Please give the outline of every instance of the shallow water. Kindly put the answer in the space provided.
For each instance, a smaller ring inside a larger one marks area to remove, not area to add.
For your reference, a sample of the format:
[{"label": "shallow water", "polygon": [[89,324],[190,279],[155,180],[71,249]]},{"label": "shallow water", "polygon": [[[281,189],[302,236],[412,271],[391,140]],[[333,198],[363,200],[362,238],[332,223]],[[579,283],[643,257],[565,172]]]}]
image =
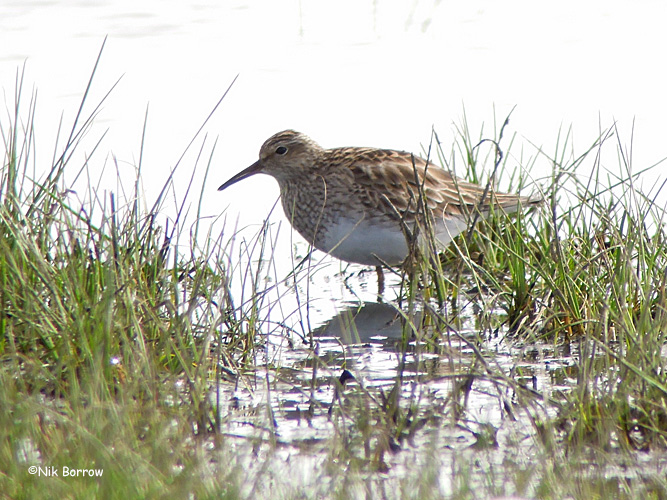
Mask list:
[{"label": "shallow water", "polygon": [[[472,368],[478,358],[469,344],[479,342],[477,331],[464,329],[441,342],[442,353],[421,352],[415,340],[409,339],[405,358],[399,348],[403,338],[403,327],[396,314],[396,305],[374,302],[363,304],[353,304],[312,332],[317,353],[299,338],[290,346],[280,343],[280,356],[270,355],[271,365],[244,376],[233,385],[224,384],[211,396],[220,398],[224,435],[242,447],[244,439],[254,442],[259,439],[267,445],[266,453],[275,455],[271,467],[277,484],[297,491],[330,492],[321,485],[335,479],[330,470],[319,482],[317,478],[341,441],[349,441],[347,453],[369,463],[374,460],[383,423],[383,400],[396,384],[399,370],[402,374],[400,407],[405,411],[409,408],[414,422],[420,422],[414,429],[397,440],[374,468],[381,467],[381,476],[372,475],[371,488],[386,487],[383,498],[401,498],[402,494],[396,489],[418,467],[426,471],[432,468],[440,480],[441,495],[447,496],[456,490],[456,474],[466,471],[484,492],[488,486],[483,479],[491,473],[503,488],[501,469],[510,474],[530,467],[531,457],[541,449],[534,422],[536,418],[555,415],[554,407],[544,404],[544,398],[558,397],[559,392],[573,388],[577,381],[568,372],[569,366],[576,363],[576,345],[568,355],[550,345],[533,345],[518,349],[498,337],[486,340],[481,348],[487,362],[530,389],[521,395],[497,378],[487,376],[482,368]],[[366,418],[370,419],[370,453],[363,451],[357,425]],[[355,376],[337,396],[337,380],[345,367]],[[455,418],[452,408],[452,397],[459,397],[462,414]],[[289,483],[279,480],[283,466],[290,479]],[[247,467],[253,469],[253,459],[248,457]],[[365,497],[348,493],[348,498]],[[459,388],[468,381],[467,389]],[[274,364],[279,356],[280,366]]]},{"label": "shallow water", "polygon": [[[473,499],[518,494],[528,498],[540,497],[540,482],[550,483],[559,472],[559,462],[568,460],[563,448],[545,446],[538,422],[557,417],[557,409],[567,393],[577,387],[580,349],[578,344],[556,346],[537,342],[521,346],[499,333],[481,338],[470,316],[456,333],[444,334],[435,349],[406,337],[395,303],[370,302],[352,304],[314,330],[312,340],[293,335],[290,343],[269,335],[264,366],[260,362],[255,372],[243,374],[234,384],[224,383],[210,397],[219,398],[223,437],[239,451],[234,463],[243,465],[254,495],[302,495],[334,499],[337,491],[347,498],[423,498],[408,486],[414,481],[414,488],[435,487],[443,498],[455,498],[472,487]],[[609,448],[602,462],[592,455],[571,480],[609,494],[629,498],[628,486],[635,482],[640,492],[667,471],[667,461],[660,454],[618,453]],[[395,387],[400,387],[400,414],[407,419],[407,427],[397,436],[393,425],[388,423],[385,402]],[[355,376],[342,388],[336,383],[345,367]],[[387,432],[393,436],[384,452],[381,443]],[[399,346],[407,341],[404,357]],[[487,372],[480,359],[492,367]],[[253,454],[245,454],[252,443]],[[513,384],[498,375],[503,373]]]}]

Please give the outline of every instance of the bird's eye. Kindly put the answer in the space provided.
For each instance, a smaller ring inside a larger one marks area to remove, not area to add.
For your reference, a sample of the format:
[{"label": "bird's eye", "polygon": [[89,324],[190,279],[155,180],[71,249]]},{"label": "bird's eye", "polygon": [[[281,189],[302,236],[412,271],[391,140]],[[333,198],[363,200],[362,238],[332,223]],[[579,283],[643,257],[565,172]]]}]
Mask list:
[{"label": "bird's eye", "polygon": [[287,148],[283,146],[279,146],[276,150],[276,154],[280,155],[284,155],[286,154],[288,150]]}]

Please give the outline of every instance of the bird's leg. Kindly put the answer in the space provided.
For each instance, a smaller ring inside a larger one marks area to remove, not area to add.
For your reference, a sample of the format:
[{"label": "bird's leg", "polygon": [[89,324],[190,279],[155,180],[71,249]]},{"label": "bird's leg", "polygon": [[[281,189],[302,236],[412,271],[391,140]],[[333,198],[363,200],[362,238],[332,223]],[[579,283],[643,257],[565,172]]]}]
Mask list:
[{"label": "bird's leg", "polygon": [[385,284],[385,280],[383,271],[382,266],[378,265],[377,267],[376,265],[377,280],[378,286],[378,298],[382,298],[381,297],[384,291]]}]

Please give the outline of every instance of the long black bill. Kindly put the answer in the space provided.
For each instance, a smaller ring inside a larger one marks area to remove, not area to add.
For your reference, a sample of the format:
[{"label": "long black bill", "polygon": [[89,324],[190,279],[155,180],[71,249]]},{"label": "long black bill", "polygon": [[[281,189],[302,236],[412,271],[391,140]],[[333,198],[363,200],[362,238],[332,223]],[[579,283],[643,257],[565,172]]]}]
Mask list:
[{"label": "long black bill", "polygon": [[257,173],[260,173],[262,169],[261,161],[257,161],[249,167],[238,173],[231,178],[219,187],[218,190],[221,191],[234,184],[239,181],[240,181]]}]

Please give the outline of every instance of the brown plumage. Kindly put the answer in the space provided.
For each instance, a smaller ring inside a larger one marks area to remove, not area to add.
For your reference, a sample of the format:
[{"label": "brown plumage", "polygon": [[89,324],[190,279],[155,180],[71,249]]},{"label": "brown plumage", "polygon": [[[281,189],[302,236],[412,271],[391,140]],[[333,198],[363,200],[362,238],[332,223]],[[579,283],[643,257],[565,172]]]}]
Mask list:
[{"label": "brown plumage", "polygon": [[398,264],[409,254],[405,229],[423,218],[424,206],[434,222],[434,234],[443,246],[466,227],[473,218],[488,215],[491,205],[510,214],[520,207],[540,203],[541,199],[495,192],[455,177],[449,172],[419,157],[401,151],[353,147],[324,149],[306,135],[287,129],[271,137],[261,147],[258,161],[220,186],[220,190],[259,172],[273,176],[279,183],[283,208],[291,223],[310,244],[343,260],[370,265],[381,263]]}]

